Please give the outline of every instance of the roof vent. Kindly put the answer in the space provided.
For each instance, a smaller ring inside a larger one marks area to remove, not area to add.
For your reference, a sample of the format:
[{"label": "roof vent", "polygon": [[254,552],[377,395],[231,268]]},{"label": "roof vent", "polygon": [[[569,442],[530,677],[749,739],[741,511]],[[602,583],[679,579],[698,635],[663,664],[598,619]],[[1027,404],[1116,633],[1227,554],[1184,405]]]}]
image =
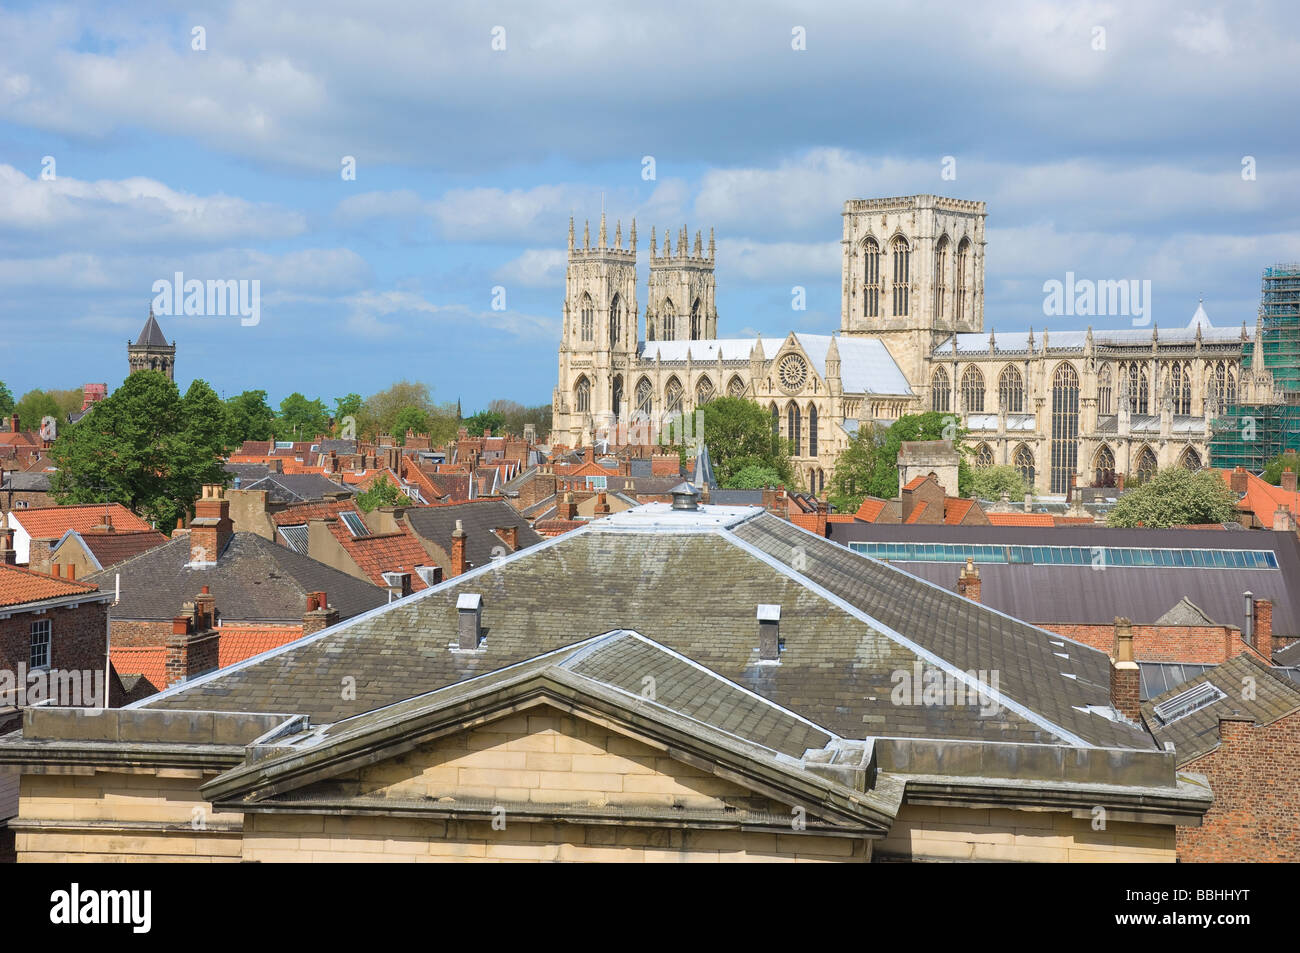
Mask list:
[{"label": "roof vent", "polygon": [[781,606],[777,604],[758,604],[757,609],[757,618],[759,625],[759,657],[761,661],[779,661],[781,646],[779,634],[779,624],[781,613]]},{"label": "roof vent", "polygon": [[688,483],[682,482],[669,491],[672,498],[671,509],[685,511],[695,511],[699,508],[697,503],[698,491]]},{"label": "roof vent", "polygon": [[458,640],[457,647],[462,650],[474,650],[479,647],[481,636],[482,595],[477,593],[461,593],[457,600],[458,622]]}]

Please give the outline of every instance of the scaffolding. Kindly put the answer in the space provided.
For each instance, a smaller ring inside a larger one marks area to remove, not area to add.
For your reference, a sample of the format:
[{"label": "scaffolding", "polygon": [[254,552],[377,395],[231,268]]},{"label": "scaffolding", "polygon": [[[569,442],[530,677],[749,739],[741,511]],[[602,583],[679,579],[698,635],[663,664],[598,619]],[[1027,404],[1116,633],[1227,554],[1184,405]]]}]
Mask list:
[{"label": "scaffolding", "polygon": [[[1261,316],[1259,343],[1264,368],[1270,372],[1282,399],[1277,404],[1229,405],[1214,423],[1214,434],[1210,443],[1210,463],[1217,468],[1243,467],[1258,474],[1271,459],[1285,452],[1300,449],[1300,263],[1275,265],[1264,270],[1261,291]],[[1243,378],[1253,368],[1254,348],[1248,347],[1242,357]]]}]

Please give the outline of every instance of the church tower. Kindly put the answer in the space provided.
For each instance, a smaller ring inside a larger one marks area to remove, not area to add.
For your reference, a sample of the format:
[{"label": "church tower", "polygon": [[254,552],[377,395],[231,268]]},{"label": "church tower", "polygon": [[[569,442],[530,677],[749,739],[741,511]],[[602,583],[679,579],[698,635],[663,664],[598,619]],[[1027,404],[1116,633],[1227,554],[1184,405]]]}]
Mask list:
[{"label": "church tower", "polygon": [[986,203],[926,195],[909,197],[846,201],[843,212],[842,265],[842,332],[846,335],[869,335],[882,340],[918,395],[928,393],[927,360],[933,349],[956,333],[982,332]]},{"label": "church tower", "polygon": [[174,380],[174,365],[176,348],[174,340],[169,346],[156,320],[151,306],[147,321],[133,344],[128,341],[127,349],[130,373],[145,370],[159,371],[165,374],[169,380]]},{"label": "church tower", "polygon": [[592,245],[586,222],[581,247],[575,243],[574,222],[570,219],[562,338],[560,347],[558,385],[553,397],[553,442],[591,443],[597,429],[629,416],[629,377],[637,359],[639,314],[636,299],[636,222],[631,223],[628,246],[624,248],[621,223],[616,223],[613,245],[608,243],[606,220],[603,210],[596,245]]},{"label": "church tower", "polygon": [[676,249],[672,249],[669,234],[665,229],[662,255],[658,251],[655,232],[652,228],[646,323],[646,340],[690,340],[713,339],[717,337],[714,266],[716,247],[711,228],[706,256],[702,244],[702,236],[697,230],[693,249],[688,248],[688,232],[684,225],[679,232]]}]

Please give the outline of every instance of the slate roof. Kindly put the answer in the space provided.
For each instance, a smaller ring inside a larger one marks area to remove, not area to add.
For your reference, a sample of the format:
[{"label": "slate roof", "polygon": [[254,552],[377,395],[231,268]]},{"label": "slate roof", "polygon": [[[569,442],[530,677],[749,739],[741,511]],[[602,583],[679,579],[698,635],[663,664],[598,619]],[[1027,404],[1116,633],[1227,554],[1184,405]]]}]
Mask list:
[{"label": "slate roof", "polygon": [[450,554],[453,530],[458,519],[466,533],[466,558],[470,568],[483,566],[492,561],[494,548],[503,546],[503,541],[492,531],[499,527],[516,527],[518,548],[522,549],[540,542],[542,538],[516,510],[503,500],[496,499],[412,508],[405,512],[412,530]]},{"label": "slate roof", "polygon": [[0,564],[0,606],[12,606],[82,594],[96,593],[99,587],[89,581],[72,581],[61,579],[25,568],[11,565]]},{"label": "slate roof", "polygon": [[163,347],[170,346],[155,317],[151,309],[147,320],[137,338],[134,346]]},{"label": "slate roof", "polygon": [[300,623],[305,612],[307,592],[325,591],[330,605],[338,608],[341,618],[349,618],[386,602],[386,591],[249,532],[235,533],[213,567],[190,568],[190,543],[186,534],[86,579],[112,589],[117,575],[121,574],[121,598],[111,611],[111,618],[121,620],[171,620],[184,602],[193,601],[203,585],[209,585],[222,620],[271,623]]},{"label": "slate roof", "polygon": [[323,500],[326,494],[341,493],[350,496],[353,492],[351,488],[341,483],[336,482],[320,474],[308,473],[295,474],[271,473],[250,483],[241,483],[241,489],[250,490],[268,490],[267,500],[271,503],[288,503],[318,501]]},{"label": "slate roof", "polygon": [[[1252,718],[1257,726],[1267,725],[1300,709],[1300,689],[1290,680],[1247,653],[1242,653],[1151,699],[1142,705],[1143,715],[1158,743],[1173,742],[1180,766],[1213,750],[1219,746],[1218,722],[1221,717],[1238,715]],[[1164,725],[1154,712],[1156,706],[1204,682],[1211,682],[1224,697]],[[1254,680],[1253,698],[1241,690],[1246,677]]]},{"label": "slate roof", "polygon": [[[709,507],[694,513],[676,513],[665,504],[652,504],[595,522],[234,668],[199,679],[148,702],[148,707],[242,711],[294,710],[326,723],[387,705],[608,632],[633,628],[642,635],[844,738],[880,735],[1022,742],[1095,744],[1151,748],[1149,735],[1082,708],[1109,704],[1109,670],[1105,654],[1005,617],[748,508]],[[893,704],[897,673],[910,674],[927,664],[971,685],[973,668],[1000,673],[997,710],[982,714],[978,705]],[[483,642],[477,650],[457,649],[457,596],[472,593],[483,596]],[[783,650],[778,664],[758,660],[757,605],[780,604]],[[632,678],[635,660],[622,659],[601,676]],[[342,699],[336,686],[348,674],[357,680],[357,698]],[[734,531],[723,524],[745,519]]]},{"label": "slate roof", "polygon": [[6,490],[36,492],[50,492],[50,471],[5,471],[0,486],[0,490]]}]

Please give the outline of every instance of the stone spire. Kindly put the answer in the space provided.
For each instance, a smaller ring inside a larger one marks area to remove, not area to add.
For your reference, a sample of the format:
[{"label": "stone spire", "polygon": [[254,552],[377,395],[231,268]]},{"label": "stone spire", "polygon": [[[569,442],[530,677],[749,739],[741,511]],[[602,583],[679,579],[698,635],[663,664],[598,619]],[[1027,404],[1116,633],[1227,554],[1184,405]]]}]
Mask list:
[{"label": "stone spire", "polygon": [[571,215],[569,223],[568,234],[568,248],[571,253],[575,249],[575,225],[573,216]]},{"label": "stone spire", "polygon": [[607,245],[606,215],[602,202],[602,207],[598,238],[599,249],[605,249]]},{"label": "stone spire", "polygon": [[[652,226],[651,242],[650,249],[650,257],[655,258],[657,251],[657,247],[656,230],[654,226]],[[635,248],[635,229],[634,227],[633,238],[633,248]]]},{"label": "stone spire", "polygon": [[621,220],[616,220],[616,227],[614,243],[614,248],[618,250],[622,250],[622,243]]},{"label": "stone spire", "polygon": [[677,248],[677,254],[679,258],[685,258],[687,254],[687,250],[689,242],[689,238],[686,225],[683,225],[679,232]]},{"label": "stone spire", "polygon": [[710,229],[710,236],[708,250],[708,256],[709,260],[714,260],[715,256],[716,246],[715,247],[714,230],[712,226]]},{"label": "stone spire", "polygon": [[631,220],[630,237],[630,250],[632,253],[636,252],[637,239],[636,222],[635,217]]},{"label": "stone spire", "polygon": [[589,220],[584,220],[584,234],[583,245],[584,249],[590,249]]},{"label": "stone spire", "polygon": [[699,258],[703,256],[701,236],[701,232],[697,230],[695,240],[693,253],[695,257]]}]

